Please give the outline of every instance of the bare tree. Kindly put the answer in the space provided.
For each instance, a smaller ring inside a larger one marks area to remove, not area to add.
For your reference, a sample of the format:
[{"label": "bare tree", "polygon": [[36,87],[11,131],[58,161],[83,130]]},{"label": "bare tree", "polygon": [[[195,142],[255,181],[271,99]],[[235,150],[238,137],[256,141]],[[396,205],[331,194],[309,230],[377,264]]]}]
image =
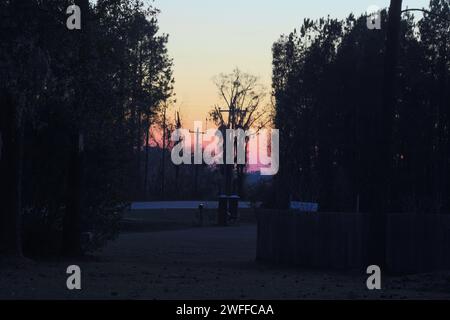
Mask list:
[{"label": "bare tree", "polygon": [[[266,93],[265,87],[260,83],[260,79],[253,75],[243,72],[236,68],[233,72],[226,74],[221,74],[214,78],[214,82],[216,86],[224,108],[220,105],[215,105],[209,114],[212,121],[223,131],[227,129],[240,129],[247,130],[253,127],[257,132],[268,124],[270,120],[268,109],[265,103]],[[237,185],[233,191],[237,191],[242,197],[243,189],[243,185],[246,165],[225,165],[225,193],[230,194],[232,186],[232,179],[233,169],[236,169],[237,179]],[[228,116],[223,116],[225,112]]]},{"label": "bare tree", "polygon": [[[216,125],[220,126],[224,126],[228,128],[238,128],[247,129],[251,127],[261,128],[268,124],[269,120],[267,110],[264,105],[264,100],[266,97],[266,92],[265,88],[260,82],[259,78],[253,75],[245,73],[236,68],[231,74],[220,74],[213,79],[218,91],[221,101],[227,109],[222,109],[220,105],[215,105],[210,112],[210,116]],[[223,112],[228,113],[228,117],[223,116]]]}]

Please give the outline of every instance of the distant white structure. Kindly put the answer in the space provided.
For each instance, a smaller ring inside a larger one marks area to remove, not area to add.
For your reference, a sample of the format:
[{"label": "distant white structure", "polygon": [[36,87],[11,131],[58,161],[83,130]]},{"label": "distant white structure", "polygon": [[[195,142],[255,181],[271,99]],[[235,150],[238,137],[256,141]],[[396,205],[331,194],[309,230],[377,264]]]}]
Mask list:
[{"label": "distant white structure", "polygon": [[319,207],[318,203],[301,202],[295,201],[291,201],[290,205],[290,209],[295,210],[302,212],[318,212]]},{"label": "distant white structure", "polygon": [[[198,209],[199,205],[202,204],[204,209],[218,209],[218,201],[157,201],[153,202],[132,202],[130,210],[152,210],[175,209]],[[248,209],[253,207],[251,202],[243,201],[239,201],[239,209]]]}]

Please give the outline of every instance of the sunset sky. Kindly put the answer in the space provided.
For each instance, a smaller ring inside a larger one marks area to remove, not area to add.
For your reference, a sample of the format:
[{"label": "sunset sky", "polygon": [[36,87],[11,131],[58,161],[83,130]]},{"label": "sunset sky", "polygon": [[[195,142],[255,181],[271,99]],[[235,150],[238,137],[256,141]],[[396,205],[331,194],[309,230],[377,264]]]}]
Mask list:
[{"label": "sunset sky", "polygon": [[[389,0],[317,0],[313,1],[301,0],[188,0],[155,0],[154,5],[162,11],[159,17],[161,32],[169,33],[169,51],[174,60],[174,72],[176,83],[177,105],[184,119],[184,126],[192,128],[195,120],[204,121],[208,110],[216,103],[220,102],[212,80],[213,76],[222,72],[229,73],[236,67],[260,77],[269,91],[271,80],[271,47],[281,34],[286,34],[299,27],[304,18],[318,18],[328,15],[332,17],[343,18],[352,12],[358,15],[366,11],[369,6],[374,5],[382,8],[389,5]],[[428,0],[404,0],[404,7],[419,8],[428,6]]]}]

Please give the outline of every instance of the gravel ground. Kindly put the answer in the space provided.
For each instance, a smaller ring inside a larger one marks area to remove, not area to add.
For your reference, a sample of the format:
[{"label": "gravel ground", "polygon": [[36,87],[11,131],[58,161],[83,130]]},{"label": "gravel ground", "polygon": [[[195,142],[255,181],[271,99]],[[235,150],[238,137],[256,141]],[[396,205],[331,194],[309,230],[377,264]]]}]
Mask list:
[{"label": "gravel ground", "polygon": [[[111,243],[100,253],[77,261],[61,260],[36,262],[27,260],[0,264],[0,299],[7,299],[268,299],[422,299],[450,299],[450,272],[383,278],[383,291],[370,291],[366,289],[366,278],[364,274],[305,270],[289,267],[282,267],[255,262],[256,228],[253,224],[225,228],[211,227],[164,231],[121,234],[117,240]],[[80,265],[82,272],[82,291],[69,291],[66,287],[66,267],[71,264]]]}]

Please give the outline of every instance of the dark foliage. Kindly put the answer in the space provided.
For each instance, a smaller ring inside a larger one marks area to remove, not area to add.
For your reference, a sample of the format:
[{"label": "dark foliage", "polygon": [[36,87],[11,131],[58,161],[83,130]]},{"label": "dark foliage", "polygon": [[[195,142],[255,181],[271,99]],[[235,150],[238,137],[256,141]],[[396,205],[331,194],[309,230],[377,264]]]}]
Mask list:
[{"label": "dark foliage", "polygon": [[[81,9],[82,29],[69,31],[66,27],[66,9],[73,1],[57,0],[6,1],[0,2],[0,32],[2,36],[0,47],[0,86],[2,93],[1,112],[7,110],[4,97],[9,97],[9,105],[13,113],[7,120],[2,113],[2,122],[14,125],[8,132],[13,132],[19,139],[3,134],[3,138],[13,139],[6,151],[23,150],[23,156],[15,162],[22,177],[15,173],[7,180],[3,178],[11,169],[11,159],[2,158],[2,187],[10,189],[15,185],[23,194],[15,200],[18,214],[23,212],[23,235],[25,251],[32,255],[51,254],[61,250],[66,254],[78,254],[85,250],[98,248],[115,235],[122,206],[142,191],[141,156],[145,133],[164,102],[172,96],[172,63],[167,51],[168,36],[158,32],[157,10],[134,0],[100,0],[93,4],[86,0],[74,1]],[[3,251],[7,252],[17,235],[3,233]],[[7,218],[7,211],[1,213],[3,229],[9,229],[17,222]],[[80,239],[86,231],[90,235],[88,244],[83,246]],[[2,191],[0,198],[2,204],[7,202],[8,193]],[[7,132],[2,125],[0,132]]]},{"label": "dark foliage", "polygon": [[[319,202],[322,211],[360,211],[371,212],[380,200],[380,190],[374,184],[384,173],[377,164],[384,142],[380,141],[380,123],[386,125],[382,105],[384,56],[386,47],[387,13],[382,11],[382,30],[367,30],[365,15],[357,18],[353,15],[342,21],[329,18],[313,21],[306,19],[300,30],[280,38],[273,46],[273,89],[276,102],[275,126],[280,129],[280,173],[277,178],[276,189],[278,207],[284,207],[289,198]],[[400,43],[396,73],[397,81],[393,88],[395,98],[394,109],[388,116],[389,128],[390,169],[387,197],[388,211],[450,213],[450,129],[450,59],[450,8],[447,0],[431,0],[428,14],[418,21],[409,13],[404,14],[401,22]]]}]

